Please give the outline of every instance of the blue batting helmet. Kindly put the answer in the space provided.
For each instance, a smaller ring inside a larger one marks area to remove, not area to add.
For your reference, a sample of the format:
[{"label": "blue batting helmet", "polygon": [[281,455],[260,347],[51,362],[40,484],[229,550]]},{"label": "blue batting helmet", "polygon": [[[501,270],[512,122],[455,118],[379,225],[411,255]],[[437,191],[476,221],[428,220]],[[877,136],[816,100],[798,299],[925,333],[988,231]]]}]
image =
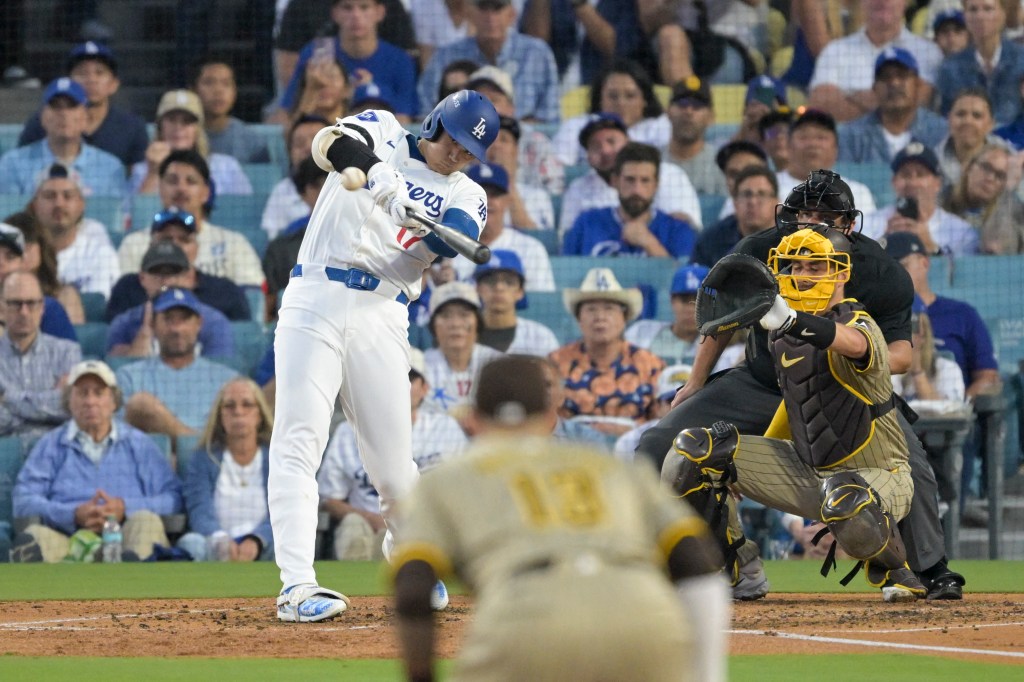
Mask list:
[{"label": "blue batting helmet", "polygon": [[439,102],[422,123],[421,136],[434,142],[443,130],[447,131],[452,138],[479,160],[484,160],[486,151],[496,138],[500,127],[499,117],[489,100],[475,91],[463,90],[451,94]]}]

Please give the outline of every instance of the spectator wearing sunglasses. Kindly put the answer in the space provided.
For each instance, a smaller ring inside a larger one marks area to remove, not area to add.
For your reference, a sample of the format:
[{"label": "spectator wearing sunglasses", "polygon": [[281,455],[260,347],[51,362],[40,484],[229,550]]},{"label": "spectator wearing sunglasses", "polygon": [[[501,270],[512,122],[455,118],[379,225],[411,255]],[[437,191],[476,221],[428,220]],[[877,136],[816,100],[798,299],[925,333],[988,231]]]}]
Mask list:
[{"label": "spectator wearing sunglasses", "polygon": [[200,302],[217,310],[230,321],[252,320],[250,307],[242,289],[230,279],[209,274],[196,266],[199,250],[195,215],[173,206],[156,214],[151,225],[150,250],[156,243],[167,242],[176,244],[185,258],[151,260],[144,258],[141,269],[122,276],[114,286],[106,308],[105,319],[110,322],[121,313],[153,299],[164,286],[177,286],[191,290]]}]

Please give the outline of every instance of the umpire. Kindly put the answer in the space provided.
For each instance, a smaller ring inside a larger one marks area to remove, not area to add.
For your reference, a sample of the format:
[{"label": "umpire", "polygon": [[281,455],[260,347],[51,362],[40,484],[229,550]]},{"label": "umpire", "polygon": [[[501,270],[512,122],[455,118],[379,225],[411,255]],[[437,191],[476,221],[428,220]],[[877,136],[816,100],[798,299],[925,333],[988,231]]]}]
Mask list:
[{"label": "umpire", "polygon": [[[891,371],[895,374],[908,370],[911,356],[911,309],[914,288],[905,270],[875,241],[852,230],[861,213],[855,208],[851,190],[838,174],[827,170],[811,171],[806,182],[796,186],[777,210],[775,227],[744,238],[733,250],[767,262],[770,249],[778,246],[784,236],[800,229],[824,224],[844,231],[852,243],[852,277],[845,290],[849,296],[861,302],[880,328],[889,348]],[[636,452],[650,458],[659,469],[677,434],[685,428],[710,427],[720,419],[735,424],[741,434],[765,435],[782,398],[769,350],[767,332],[755,326],[748,338],[744,365],[711,375],[711,370],[731,339],[731,333],[705,338],[698,349],[690,377],[673,402],[673,410],[643,435]],[[910,512],[898,525],[907,549],[908,563],[928,590],[927,599],[961,599],[965,579],[948,568],[937,504],[937,483],[927,457],[906,416],[897,415],[907,441],[915,491]],[[747,542],[737,549],[739,572],[733,588],[733,598],[745,600],[762,598],[769,590],[756,543]]]}]

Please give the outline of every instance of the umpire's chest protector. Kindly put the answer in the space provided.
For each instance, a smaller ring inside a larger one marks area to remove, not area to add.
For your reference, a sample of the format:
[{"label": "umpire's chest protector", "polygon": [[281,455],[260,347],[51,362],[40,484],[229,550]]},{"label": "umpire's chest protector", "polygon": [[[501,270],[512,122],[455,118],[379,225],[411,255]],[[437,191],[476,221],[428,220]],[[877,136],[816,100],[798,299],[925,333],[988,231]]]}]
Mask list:
[{"label": "umpire's chest protector", "polygon": [[[829,358],[829,352],[800,341],[797,337],[773,333],[771,339],[773,358],[788,417],[795,449],[802,459],[815,468],[825,468],[837,465],[855,454],[865,446],[872,434],[872,419],[871,404],[860,397],[834,374]],[[843,325],[854,318],[855,311],[864,309],[860,304],[843,302],[823,315]]]}]

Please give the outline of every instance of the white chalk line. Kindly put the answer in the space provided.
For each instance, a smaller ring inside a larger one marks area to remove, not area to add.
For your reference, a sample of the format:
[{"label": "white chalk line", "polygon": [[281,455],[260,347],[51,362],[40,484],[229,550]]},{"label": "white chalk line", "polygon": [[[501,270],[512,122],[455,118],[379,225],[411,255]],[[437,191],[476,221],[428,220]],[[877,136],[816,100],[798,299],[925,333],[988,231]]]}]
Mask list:
[{"label": "white chalk line", "polygon": [[15,622],[0,623],[0,629],[15,629],[34,626],[44,626],[50,624],[85,622],[113,619],[150,618],[164,616],[189,615],[235,611],[247,611],[261,609],[265,607],[241,607],[239,608],[224,608],[180,611],[169,611],[145,613],[113,614],[107,614],[92,616],[85,616],[69,618],[60,618]]},{"label": "white chalk line", "polygon": [[1010,652],[994,650],[901,643],[819,636],[775,631],[753,630],[729,630],[730,634],[743,635],[765,636],[814,642],[858,646],[924,651],[931,651],[943,653],[963,653],[988,656],[1019,658],[1024,658],[1024,652]]},{"label": "white chalk line", "polygon": [[[95,627],[78,627],[61,625],[67,623],[93,622],[105,620],[151,618],[163,616],[191,615],[213,613],[222,613],[232,611],[245,611],[262,610],[266,607],[240,607],[236,608],[225,608],[179,611],[169,611],[145,613],[117,614],[109,614],[93,616],[0,623],[0,630],[7,631],[88,631],[100,629]],[[378,629],[381,625],[355,625],[344,627],[319,627],[317,631],[346,631],[368,629]]]},{"label": "white chalk line", "polygon": [[939,631],[971,629],[1013,627],[1024,626],[1024,621],[1018,621],[1016,622],[954,625],[913,628],[883,629],[857,630],[822,630],[822,632],[829,632],[853,634],[884,634],[918,632]]}]

